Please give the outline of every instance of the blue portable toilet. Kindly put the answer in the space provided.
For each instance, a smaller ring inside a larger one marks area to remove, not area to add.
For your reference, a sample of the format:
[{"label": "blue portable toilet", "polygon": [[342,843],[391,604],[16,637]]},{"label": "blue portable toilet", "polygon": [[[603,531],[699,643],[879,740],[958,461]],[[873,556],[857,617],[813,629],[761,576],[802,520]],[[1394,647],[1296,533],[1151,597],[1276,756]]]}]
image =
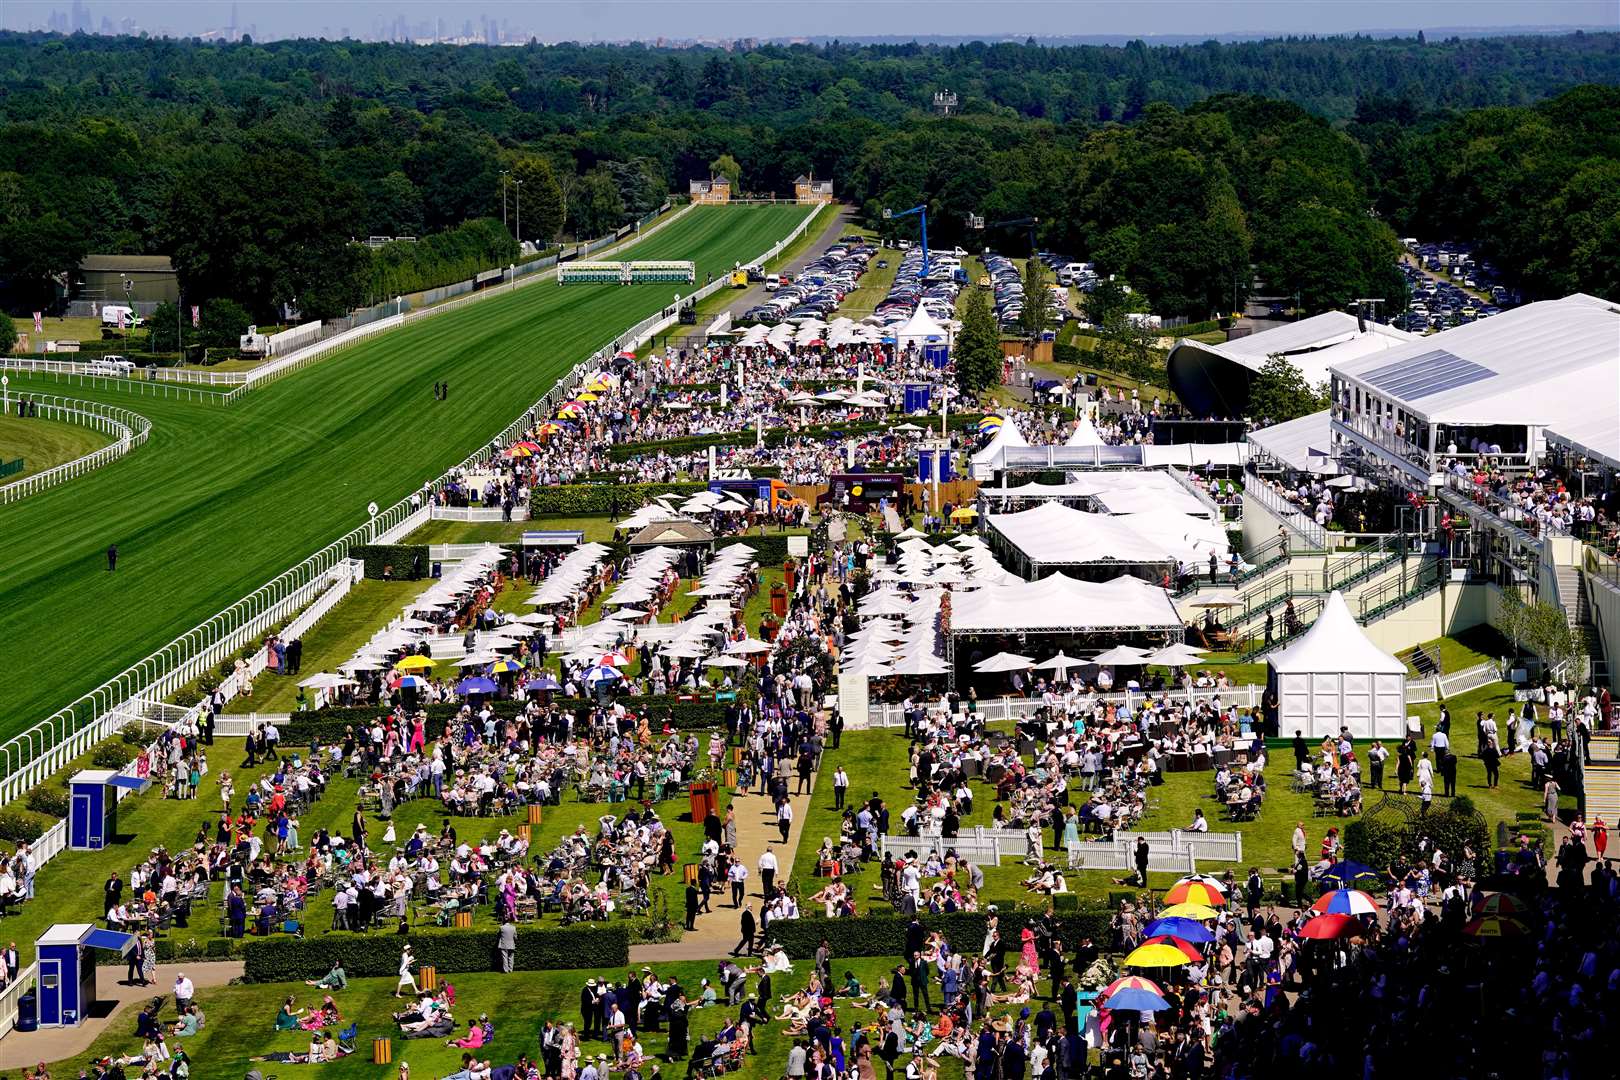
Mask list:
[{"label": "blue portable toilet", "polygon": [[916,477],[919,483],[927,483],[932,481],[933,473],[934,451],[930,449],[918,449]]},{"label": "blue portable toilet", "polygon": [[954,481],[957,477],[953,466],[952,451],[947,446],[936,449],[935,467],[940,483],[946,483]]},{"label": "blue portable toilet", "polygon": [[91,924],[57,924],[48,928],[36,941],[38,971],[36,992],[38,996],[38,1022],[41,1027],[75,1026],[81,1023],[96,999],[96,964],[93,949],[115,950],[121,957],[135,947],[135,935],[96,927]]},{"label": "blue portable toilet", "polygon": [[949,359],[949,349],[947,345],[941,344],[937,345],[926,345],[924,351],[924,357],[935,369],[942,369],[947,366]]},{"label": "blue portable toilet", "polygon": [[930,406],[931,388],[928,384],[906,384],[904,388],[903,411],[908,414],[927,412]]},{"label": "blue portable toilet", "polygon": [[71,805],[69,824],[69,849],[84,851],[101,850],[116,833],[116,809],[120,787],[140,794],[151,784],[148,777],[130,776],[107,770],[88,770],[77,773],[70,779]]}]

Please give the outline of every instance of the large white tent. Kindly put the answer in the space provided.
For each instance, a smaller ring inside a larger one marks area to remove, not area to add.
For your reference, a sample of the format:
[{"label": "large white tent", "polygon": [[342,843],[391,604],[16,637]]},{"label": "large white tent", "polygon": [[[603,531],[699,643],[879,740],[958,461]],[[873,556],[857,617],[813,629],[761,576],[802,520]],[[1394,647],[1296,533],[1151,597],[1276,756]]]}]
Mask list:
[{"label": "large white tent", "polygon": [[1288,737],[1300,730],[1309,740],[1338,735],[1342,726],[1355,738],[1401,739],[1406,729],[1405,664],[1373,644],[1356,621],[1339,591],[1331,593],[1320,615],[1299,641],[1269,658],[1269,682],[1278,702],[1279,734]]},{"label": "large white tent", "polygon": [[1037,581],[987,587],[954,596],[950,624],[951,634],[1087,631],[1180,630],[1183,624],[1166,591],[1140,579],[1126,575],[1107,582],[1086,582],[1058,573]]},{"label": "large white tent", "polygon": [[1127,515],[1089,513],[1049,501],[1029,510],[1008,514],[990,514],[985,520],[993,536],[999,536],[1033,576],[1046,567],[1112,562],[1136,565],[1175,564],[1193,569],[1205,563],[1212,552],[1224,564],[1228,549],[1226,535],[1221,524],[1173,511],[1153,510]]}]

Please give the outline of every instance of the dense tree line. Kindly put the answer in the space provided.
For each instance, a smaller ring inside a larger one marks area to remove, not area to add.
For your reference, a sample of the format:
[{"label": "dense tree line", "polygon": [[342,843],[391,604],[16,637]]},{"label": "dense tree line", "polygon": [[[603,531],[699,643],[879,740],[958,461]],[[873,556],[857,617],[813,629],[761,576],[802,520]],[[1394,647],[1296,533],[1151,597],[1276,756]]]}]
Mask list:
[{"label": "dense tree line", "polygon": [[[327,315],[392,290],[386,265],[350,240],[376,235],[430,237],[478,219],[522,219],[524,240],[597,235],[651,209],[690,179],[724,171],[745,191],[789,192],[795,175],[812,171],[879,221],[881,208],[929,204],[931,234],[941,242],[1020,248],[1022,233],[969,232],[966,218],[1041,217],[1039,241],[1121,273],[1157,312],[1202,316],[1224,308],[1249,285],[1251,264],[1270,291],[1299,293],[1312,308],[1388,292],[1392,228],[1477,237],[1481,201],[1499,216],[1548,192],[1545,160],[1518,142],[1516,131],[1598,159],[1558,182],[1567,206],[1549,234],[1512,220],[1502,262],[1538,289],[1602,281],[1609,248],[1590,240],[1583,222],[1610,220],[1612,128],[1579,117],[1585,103],[1537,103],[1579,82],[1620,82],[1620,34],[1455,40],[1298,39],[1171,48],[1013,45],[768,47],[732,51],[562,45],[496,49],[301,41],[223,45],[152,39],[0,34],[0,282],[13,306],[36,302],[87,251],[158,251],[175,255],[189,296],[232,296],[261,318],[295,297],[306,312]],[[1455,144],[1464,195],[1441,168],[1412,159]],[[1473,162],[1482,129],[1504,146],[1496,160]],[[957,93],[958,115],[933,115],[934,91]]]}]

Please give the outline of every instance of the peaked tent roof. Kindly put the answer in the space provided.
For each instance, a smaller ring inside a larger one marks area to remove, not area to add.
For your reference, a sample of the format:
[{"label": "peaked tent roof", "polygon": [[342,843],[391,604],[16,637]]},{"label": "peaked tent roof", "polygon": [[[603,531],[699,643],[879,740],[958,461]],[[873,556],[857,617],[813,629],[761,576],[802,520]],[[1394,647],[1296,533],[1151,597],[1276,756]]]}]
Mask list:
[{"label": "peaked tent roof", "polygon": [[904,345],[910,340],[926,341],[935,340],[943,342],[949,340],[949,333],[927,313],[923,306],[919,305],[908,321],[895,332],[899,344]]},{"label": "peaked tent roof", "polygon": [[1405,664],[1375,645],[1356,621],[1339,591],[1334,591],[1324,605],[1323,611],[1301,639],[1268,659],[1271,668],[1278,673],[1346,673],[1405,674]]},{"label": "peaked tent roof", "polygon": [[1100,446],[1105,444],[1095,425],[1089,417],[1082,416],[1075,430],[1064,443],[1068,446]]},{"label": "peaked tent roof", "polygon": [[1325,410],[1250,432],[1247,437],[1249,443],[1294,469],[1316,473],[1337,473],[1339,468],[1327,460],[1332,456],[1332,436],[1329,410]]},{"label": "peaked tent roof", "polygon": [[987,587],[955,596],[950,627],[952,633],[993,633],[1150,628],[1181,629],[1182,621],[1165,590],[1128,574],[1106,582],[1081,581],[1060,573],[1034,581]]},{"label": "peaked tent roof", "polygon": [[1008,447],[1025,447],[1029,445],[1014,421],[1009,418],[1004,418],[1003,422],[989,442],[982,448],[973,454],[971,460],[975,464],[999,461],[1001,451]]}]

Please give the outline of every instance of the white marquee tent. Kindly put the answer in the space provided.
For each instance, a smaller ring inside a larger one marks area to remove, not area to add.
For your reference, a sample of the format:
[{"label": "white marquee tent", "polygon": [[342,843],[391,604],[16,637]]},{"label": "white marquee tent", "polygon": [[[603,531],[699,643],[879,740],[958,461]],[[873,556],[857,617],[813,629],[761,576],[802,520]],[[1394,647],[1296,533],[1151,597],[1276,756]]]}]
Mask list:
[{"label": "white marquee tent", "polygon": [[1355,738],[1401,739],[1406,730],[1405,665],[1373,644],[1356,621],[1339,591],[1329,596],[1321,614],[1299,641],[1269,658],[1269,683],[1278,700],[1279,733],[1288,738],[1298,729],[1310,740],[1337,735],[1342,726]]},{"label": "white marquee tent", "polygon": [[1106,582],[1084,582],[1059,573],[1037,581],[987,587],[954,596],[950,625],[952,635],[983,633],[1029,633],[1074,631],[1181,630],[1183,623],[1166,591],[1140,579],[1125,575]]},{"label": "white marquee tent", "polygon": [[972,479],[988,480],[1001,465],[1002,451],[1009,447],[1028,447],[1028,443],[1014,421],[1006,418],[992,438],[985,446],[973,454],[971,460]]},{"label": "white marquee tent", "polygon": [[929,344],[947,344],[951,341],[949,332],[927,313],[920,304],[907,322],[896,331],[897,348],[903,351],[909,347],[914,346],[919,350]]},{"label": "white marquee tent", "polygon": [[1224,564],[1229,546],[1222,525],[1173,511],[1151,510],[1129,515],[1093,514],[1049,501],[1029,510],[1008,514],[991,514],[985,519],[992,534],[1001,538],[1037,575],[1043,567],[1112,562],[1141,565],[1174,563],[1194,569],[1205,563],[1212,552]]}]

